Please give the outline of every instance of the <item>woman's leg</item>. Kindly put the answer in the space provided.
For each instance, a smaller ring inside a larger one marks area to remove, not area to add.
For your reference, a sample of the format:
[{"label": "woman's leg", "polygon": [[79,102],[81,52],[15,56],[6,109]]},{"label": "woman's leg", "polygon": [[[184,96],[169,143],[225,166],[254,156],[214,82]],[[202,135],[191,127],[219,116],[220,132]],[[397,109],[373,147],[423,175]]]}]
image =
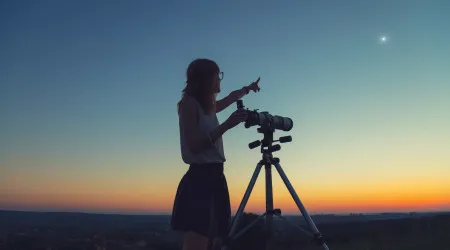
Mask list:
[{"label": "woman's leg", "polygon": [[213,250],[221,250],[222,246],[222,238],[215,238],[214,241],[213,246]]},{"label": "woman's leg", "polygon": [[224,239],[227,237],[230,224],[231,220],[231,210],[229,192],[227,183],[225,175],[222,175],[221,182],[221,186],[218,190],[217,198],[215,205],[217,206],[216,213],[216,225],[217,235],[214,241],[214,250],[221,250],[223,243]]},{"label": "woman's leg", "polygon": [[210,215],[210,222],[209,229],[210,235],[209,239],[208,250],[220,250],[221,248],[217,246],[218,238],[216,238],[219,232],[218,229],[218,223],[219,219],[218,217],[220,213],[217,212],[220,207],[217,207],[221,205],[217,203],[217,194],[213,194],[213,196],[211,200]]},{"label": "woman's leg", "polygon": [[182,250],[207,250],[208,246],[208,237],[199,234],[192,231],[189,231],[184,234],[184,237],[183,246]]}]

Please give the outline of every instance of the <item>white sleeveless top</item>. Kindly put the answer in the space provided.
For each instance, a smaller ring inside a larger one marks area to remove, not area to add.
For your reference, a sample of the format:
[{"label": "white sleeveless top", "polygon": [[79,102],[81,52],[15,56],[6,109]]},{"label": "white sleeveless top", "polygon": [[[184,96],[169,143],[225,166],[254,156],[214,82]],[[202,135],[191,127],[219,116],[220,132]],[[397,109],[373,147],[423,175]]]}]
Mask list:
[{"label": "white sleeveless top", "polygon": [[[187,164],[220,163],[226,162],[223,146],[223,141],[221,137],[216,140],[214,148],[208,149],[194,155],[189,149],[185,137],[185,130],[184,132],[181,125],[181,121],[179,121],[180,135],[181,152],[183,161]],[[198,125],[202,134],[207,135],[216,128],[219,124],[216,114],[210,116],[206,115],[199,103],[192,97],[187,97],[193,99],[197,103],[198,111]]]}]

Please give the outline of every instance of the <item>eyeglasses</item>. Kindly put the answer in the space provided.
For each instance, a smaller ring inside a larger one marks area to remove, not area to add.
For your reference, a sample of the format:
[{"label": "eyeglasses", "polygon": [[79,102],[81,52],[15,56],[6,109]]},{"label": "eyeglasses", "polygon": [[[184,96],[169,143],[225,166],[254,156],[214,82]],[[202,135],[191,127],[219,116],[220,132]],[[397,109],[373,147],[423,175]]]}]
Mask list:
[{"label": "eyeglasses", "polygon": [[223,80],[224,76],[224,73],[223,72],[219,72],[218,76],[219,74],[219,79],[222,80]]}]

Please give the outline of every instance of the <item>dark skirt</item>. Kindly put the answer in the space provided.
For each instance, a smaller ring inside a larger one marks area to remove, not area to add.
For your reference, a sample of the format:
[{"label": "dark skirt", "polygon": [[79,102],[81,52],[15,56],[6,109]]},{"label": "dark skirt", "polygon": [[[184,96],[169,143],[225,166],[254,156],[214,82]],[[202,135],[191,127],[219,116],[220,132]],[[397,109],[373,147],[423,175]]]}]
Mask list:
[{"label": "dark skirt", "polygon": [[186,173],[181,180],[178,186],[174,202],[171,220],[171,229],[178,231],[192,231],[210,238],[217,237],[225,238],[228,232],[231,216],[230,202],[227,182],[223,172],[224,167],[222,163],[218,164],[211,164],[191,165]]}]

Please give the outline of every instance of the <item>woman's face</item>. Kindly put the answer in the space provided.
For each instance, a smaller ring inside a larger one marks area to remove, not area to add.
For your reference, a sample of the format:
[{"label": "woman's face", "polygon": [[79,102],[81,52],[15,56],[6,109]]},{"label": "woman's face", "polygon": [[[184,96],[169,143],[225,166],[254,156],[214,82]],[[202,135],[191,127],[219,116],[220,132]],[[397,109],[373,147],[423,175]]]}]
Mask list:
[{"label": "woman's face", "polygon": [[216,74],[215,75],[213,79],[213,93],[217,93],[216,94],[221,92],[221,86],[222,74],[221,72]]}]

